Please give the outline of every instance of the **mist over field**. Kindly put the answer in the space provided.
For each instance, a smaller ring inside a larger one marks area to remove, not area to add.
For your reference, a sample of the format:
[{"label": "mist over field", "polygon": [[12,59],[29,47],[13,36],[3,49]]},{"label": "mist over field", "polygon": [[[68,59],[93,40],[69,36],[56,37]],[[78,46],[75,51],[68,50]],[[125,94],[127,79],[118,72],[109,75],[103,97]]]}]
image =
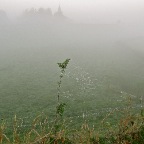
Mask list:
[{"label": "mist over field", "polygon": [[73,2],[69,0],[68,2],[62,1],[56,1],[47,3],[44,1],[40,2],[36,1],[24,1],[20,3],[16,0],[12,2],[5,0],[1,0],[2,2],[0,13],[0,118],[11,119],[15,114],[24,119],[27,126],[28,121],[42,112],[46,112],[52,117],[57,103],[57,84],[60,72],[57,63],[63,61],[67,58],[71,59],[62,83],[61,100],[68,104],[66,115],[73,120],[77,118],[80,122],[84,117],[89,118],[92,122],[103,115],[110,110],[117,107],[119,108],[123,107],[122,101],[125,101],[126,95],[130,95],[134,100],[133,107],[139,109],[143,107],[144,83],[144,29],[143,10],[144,4],[142,0],[134,1],[125,0],[119,1],[117,5],[113,0],[100,2],[101,1],[94,1],[90,2],[78,0]]}]

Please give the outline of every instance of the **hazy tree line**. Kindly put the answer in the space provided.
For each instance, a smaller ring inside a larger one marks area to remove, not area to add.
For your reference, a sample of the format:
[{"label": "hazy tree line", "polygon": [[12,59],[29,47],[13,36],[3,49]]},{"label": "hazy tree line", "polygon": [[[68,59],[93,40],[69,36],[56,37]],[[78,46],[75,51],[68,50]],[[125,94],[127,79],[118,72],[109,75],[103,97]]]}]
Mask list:
[{"label": "hazy tree line", "polygon": [[51,8],[43,9],[45,8],[34,9],[36,8],[32,8],[30,9],[26,9],[23,14],[25,16],[33,16],[40,15],[49,16],[53,16]]},{"label": "hazy tree line", "polygon": [[[39,19],[42,20],[50,22],[54,22],[56,21],[57,23],[57,20],[63,21],[64,20],[68,20],[67,17],[64,16],[60,6],[59,6],[57,11],[54,14],[51,9],[52,8],[42,8],[42,7],[37,9],[35,8],[25,9],[24,11],[19,18],[19,20],[26,20],[30,21],[33,20],[31,21],[39,20],[36,22],[40,22]],[[3,23],[7,22],[9,20],[7,15],[5,11],[1,10],[0,11],[0,24]]]}]

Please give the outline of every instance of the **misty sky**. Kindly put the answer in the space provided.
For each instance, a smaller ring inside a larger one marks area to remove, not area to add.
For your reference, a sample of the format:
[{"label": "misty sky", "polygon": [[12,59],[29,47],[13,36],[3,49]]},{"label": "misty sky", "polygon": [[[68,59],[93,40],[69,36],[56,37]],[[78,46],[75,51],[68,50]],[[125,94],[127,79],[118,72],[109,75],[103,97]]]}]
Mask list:
[{"label": "misty sky", "polygon": [[24,9],[33,7],[37,8],[42,7],[46,8],[48,7],[52,8],[52,11],[55,12],[60,2],[63,11],[65,15],[73,19],[81,21],[94,22],[103,22],[108,21],[112,22],[120,20],[124,21],[128,20],[133,22],[133,18],[136,21],[143,21],[144,15],[144,0],[0,0],[0,9],[7,11],[8,15],[11,17],[19,16],[24,10]]}]

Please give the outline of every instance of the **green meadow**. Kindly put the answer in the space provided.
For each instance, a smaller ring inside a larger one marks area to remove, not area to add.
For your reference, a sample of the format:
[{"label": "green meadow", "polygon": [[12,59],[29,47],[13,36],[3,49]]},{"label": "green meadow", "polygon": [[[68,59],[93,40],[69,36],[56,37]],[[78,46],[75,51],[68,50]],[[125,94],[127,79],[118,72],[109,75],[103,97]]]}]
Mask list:
[{"label": "green meadow", "polygon": [[[48,116],[50,122],[55,115],[57,103],[57,83],[59,79],[60,72],[57,63],[63,61],[67,58],[71,59],[62,82],[60,101],[64,102],[67,104],[64,115],[66,119],[72,127],[78,127],[85,121],[89,121],[90,125],[98,125],[98,122],[102,120],[108,112],[114,109],[123,109],[128,105],[127,100],[128,96],[132,98],[132,107],[135,111],[139,111],[143,106],[144,82],[144,48],[143,37],[139,34],[135,35],[136,30],[118,25],[84,25],[80,24],[54,25],[26,25],[19,24],[15,25],[7,25],[0,28],[1,33],[0,34],[0,119],[5,120],[8,124],[8,128],[10,128],[12,124],[12,120],[15,115],[20,119],[23,120],[22,127],[27,129],[31,124],[32,120],[38,115],[43,113]],[[121,114],[117,113],[109,118],[114,124],[118,119]],[[137,32],[141,32],[140,28]]]}]

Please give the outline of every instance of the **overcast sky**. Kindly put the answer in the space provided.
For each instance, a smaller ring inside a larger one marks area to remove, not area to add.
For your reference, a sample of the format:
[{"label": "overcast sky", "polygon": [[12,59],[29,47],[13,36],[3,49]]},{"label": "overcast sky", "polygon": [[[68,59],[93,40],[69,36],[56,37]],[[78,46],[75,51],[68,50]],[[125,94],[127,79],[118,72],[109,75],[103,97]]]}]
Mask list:
[{"label": "overcast sky", "polygon": [[19,16],[24,10],[24,9],[33,7],[37,8],[42,7],[46,8],[48,7],[52,8],[52,11],[55,12],[60,2],[63,11],[65,15],[73,19],[81,21],[94,22],[115,21],[120,20],[124,21],[128,19],[129,20],[143,21],[144,17],[144,0],[0,0],[0,9],[2,9],[6,11],[10,17],[12,17]]}]

